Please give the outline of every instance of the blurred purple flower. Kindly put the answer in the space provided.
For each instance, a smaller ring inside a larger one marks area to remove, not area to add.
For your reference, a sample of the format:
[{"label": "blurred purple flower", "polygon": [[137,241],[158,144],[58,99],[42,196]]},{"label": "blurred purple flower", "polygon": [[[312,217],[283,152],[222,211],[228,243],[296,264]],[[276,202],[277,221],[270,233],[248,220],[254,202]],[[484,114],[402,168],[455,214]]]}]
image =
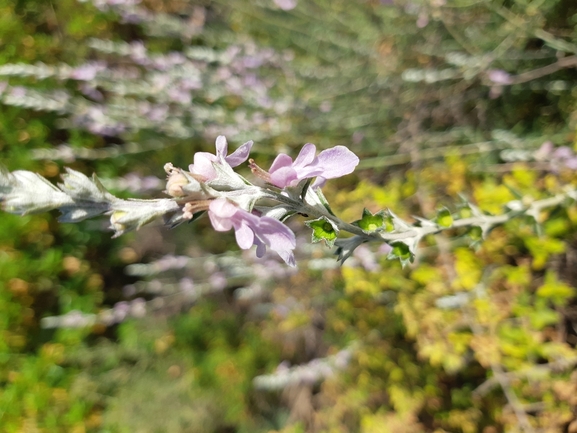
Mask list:
[{"label": "blurred purple flower", "polygon": [[509,85],[512,83],[512,79],[510,74],[503,70],[499,69],[492,69],[494,70],[489,70],[487,73],[489,80],[495,84],[504,85]]},{"label": "blurred purple flower", "polygon": [[377,261],[375,254],[365,245],[361,245],[355,249],[353,253],[353,257],[357,259],[362,267],[368,271],[373,272],[377,272],[380,268],[379,264]]},{"label": "blurred purple flower", "polygon": [[307,142],[303,147],[294,162],[290,156],[282,153],[277,156],[273,162],[269,171],[270,175],[270,182],[280,188],[284,188],[288,186],[296,186],[301,180],[316,177],[318,178],[312,186],[322,186],[326,180],[343,176],[352,172],[359,162],[359,158],[352,152],[344,146],[337,146],[323,151],[316,157],[316,145]]},{"label": "blurred purple flower", "polygon": [[226,274],[222,272],[214,272],[209,276],[208,281],[210,285],[211,285],[214,290],[222,290],[226,288],[228,283],[228,281],[226,277]]},{"label": "blurred purple flower", "polygon": [[257,246],[256,256],[261,258],[264,254],[267,246],[278,254],[288,265],[292,266],[296,265],[293,251],[296,246],[295,234],[285,225],[277,220],[266,216],[260,217],[237,207],[226,199],[221,198],[213,201],[210,203],[208,214],[213,227],[217,231],[227,231],[234,228],[237,243],[241,249],[249,249],[253,244]]},{"label": "blurred purple flower", "polygon": [[423,28],[427,26],[429,22],[429,17],[427,14],[423,13],[419,14],[416,24],[418,28]]},{"label": "blurred purple flower", "polygon": [[574,155],[573,151],[568,147],[566,146],[562,146],[557,148],[556,148],[552,154],[553,158],[560,159],[565,159],[573,157]]},{"label": "blurred purple flower", "polygon": [[146,303],[146,301],[142,298],[135,298],[130,304],[130,315],[133,317],[137,318],[141,318],[145,316],[147,312]]},{"label": "blurred purple flower", "polygon": [[26,96],[26,88],[21,86],[14,86],[10,88],[10,95],[15,98],[21,98]]},{"label": "blurred purple flower", "polygon": [[553,172],[557,172],[563,167],[573,170],[577,170],[577,156],[571,148],[567,146],[561,146],[556,149],[551,141],[547,141],[533,154],[536,161],[546,161],[550,162],[551,169]]},{"label": "blurred purple flower", "polygon": [[70,78],[81,81],[90,81],[94,79],[99,72],[106,69],[106,64],[103,62],[90,62],[73,69],[70,74]]},{"label": "blurred purple flower", "polygon": [[273,0],[276,6],[283,10],[290,10],[294,9],[297,5],[297,0]]},{"label": "blurred purple flower", "polygon": [[104,97],[104,96],[101,92],[97,90],[98,89],[89,83],[83,82],[78,84],[78,88],[84,95],[94,100],[99,102],[103,101]]}]

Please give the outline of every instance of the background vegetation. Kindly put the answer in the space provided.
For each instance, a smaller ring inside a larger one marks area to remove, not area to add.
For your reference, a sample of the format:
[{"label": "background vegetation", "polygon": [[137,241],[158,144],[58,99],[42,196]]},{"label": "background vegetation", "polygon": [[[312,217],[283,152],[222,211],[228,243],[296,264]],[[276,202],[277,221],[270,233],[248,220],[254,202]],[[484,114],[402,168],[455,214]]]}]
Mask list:
[{"label": "background vegetation", "polygon": [[[311,234],[301,229],[298,272],[236,252],[231,237],[215,237],[204,220],[169,231],[157,224],[112,241],[103,221],[61,226],[53,214],[18,217],[2,213],[0,222],[0,430],[8,432],[440,432],[577,432],[575,303],[577,207],[569,200],[530,219],[515,218],[479,239],[479,232],[455,232],[427,237],[414,263],[404,269],[375,246],[363,246],[341,269],[324,247],[307,245]],[[215,136],[224,132],[233,147],[254,138],[257,162],[265,167],[279,150],[293,151],[308,141],[323,147],[345,144],[362,158],[356,174],[328,183],[325,194],[344,220],[358,220],[364,206],[374,212],[387,207],[406,219],[416,215],[432,218],[444,207],[457,214],[465,197],[485,212],[500,214],[516,200],[524,202],[553,196],[575,186],[575,130],[577,126],[577,6],[572,0],[258,1],[75,1],[0,0],[0,160],[9,170],[31,169],[56,182],[64,166],[103,177],[110,188],[127,196],[161,196],[164,162],[186,167],[195,151],[212,149]]]}]

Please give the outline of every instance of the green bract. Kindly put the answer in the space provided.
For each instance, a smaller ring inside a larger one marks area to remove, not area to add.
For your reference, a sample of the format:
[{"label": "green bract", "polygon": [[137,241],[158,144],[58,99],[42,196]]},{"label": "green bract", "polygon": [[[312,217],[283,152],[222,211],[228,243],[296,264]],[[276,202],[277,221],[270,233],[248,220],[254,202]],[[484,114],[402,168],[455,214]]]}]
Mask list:
[{"label": "green bract", "polygon": [[324,216],[314,220],[306,221],[305,222],[306,225],[313,230],[312,237],[312,242],[316,243],[324,240],[327,246],[331,248],[333,247],[334,243],[338,236],[339,230],[334,223]]},{"label": "green bract", "polygon": [[384,211],[380,211],[374,214],[371,213],[368,209],[364,208],[363,211],[362,218],[354,222],[353,224],[358,226],[367,234],[385,230],[390,231],[387,229],[392,228],[391,220],[386,215]]}]

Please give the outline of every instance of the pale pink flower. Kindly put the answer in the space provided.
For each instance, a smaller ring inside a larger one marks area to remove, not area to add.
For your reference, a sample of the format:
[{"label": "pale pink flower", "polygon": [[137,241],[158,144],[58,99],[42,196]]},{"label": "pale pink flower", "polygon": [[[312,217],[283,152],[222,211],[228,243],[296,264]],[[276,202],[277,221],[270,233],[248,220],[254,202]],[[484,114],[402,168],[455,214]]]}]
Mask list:
[{"label": "pale pink flower", "polygon": [[343,176],[352,172],[359,162],[359,158],[352,152],[344,146],[338,146],[322,151],[316,157],[316,145],[307,142],[303,147],[294,162],[290,156],[282,153],[277,156],[273,162],[269,171],[271,183],[280,188],[284,188],[288,186],[296,186],[301,180],[316,177],[318,178],[312,186],[322,186],[326,180]]},{"label": "pale pink flower", "polygon": [[278,220],[265,216],[260,217],[236,206],[226,199],[220,198],[212,201],[209,207],[208,214],[213,227],[217,231],[227,231],[234,228],[236,240],[241,249],[249,249],[253,244],[257,246],[257,257],[262,257],[268,247],[277,253],[290,266],[296,266],[293,250],[296,246],[295,234],[285,225]]}]

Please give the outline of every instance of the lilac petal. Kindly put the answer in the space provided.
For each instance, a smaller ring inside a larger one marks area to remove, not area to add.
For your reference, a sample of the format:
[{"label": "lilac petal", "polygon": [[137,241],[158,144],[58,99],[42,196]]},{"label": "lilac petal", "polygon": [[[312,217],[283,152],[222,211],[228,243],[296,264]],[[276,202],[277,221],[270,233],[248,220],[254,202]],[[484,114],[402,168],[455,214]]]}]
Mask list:
[{"label": "lilac petal", "polygon": [[282,250],[284,251],[276,251],[277,253],[283,260],[286,264],[292,267],[296,267],[296,262],[293,251],[286,251]]},{"label": "lilac petal", "polygon": [[212,163],[217,161],[217,157],[214,155],[207,152],[197,152],[194,156],[194,163],[189,166],[190,172],[196,174],[203,176],[208,181],[215,179],[217,175]]},{"label": "lilac petal", "polygon": [[280,188],[284,188],[290,185],[294,181],[298,179],[297,172],[291,167],[283,167],[271,173],[270,179],[271,183]]},{"label": "lilac petal", "polygon": [[245,143],[237,149],[230,155],[225,158],[226,162],[232,167],[236,167],[244,162],[248,159],[250,151],[253,145],[253,141],[252,140]]},{"label": "lilac petal", "polygon": [[241,249],[248,249],[253,245],[257,245],[257,256],[262,257],[266,251],[267,246],[277,253],[285,262],[291,266],[295,266],[295,262],[293,250],[296,246],[295,234],[286,226],[278,220],[268,217],[260,217],[256,215],[239,208],[224,198],[220,198],[212,201],[209,207],[209,218],[216,231],[226,231],[234,227],[236,240]]},{"label": "lilac petal", "polygon": [[306,143],[302,148],[294,162],[293,167],[298,171],[299,168],[302,168],[314,162],[316,151],[316,146],[310,143]]},{"label": "lilac petal", "polygon": [[313,183],[312,182],[311,188],[322,188],[325,184],[327,180],[328,179],[318,176]]},{"label": "lilac petal", "polygon": [[336,146],[336,147],[322,151],[318,156],[316,166],[323,168],[322,174],[322,178],[329,179],[335,178],[352,173],[359,162],[359,158],[354,153],[344,146]]},{"label": "lilac petal", "polygon": [[233,228],[233,224],[231,220],[232,219],[223,218],[217,215],[209,210],[208,214],[212,225],[215,230],[218,231],[223,232],[228,231]]},{"label": "lilac petal", "polygon": [[237,243],[241,249],[247,249],[251,247],[254,243],[255,235],[253,231],[246,222],[247,221],[242,221],[235,229],[235,235]]},{"label": "lilac petal", "polygon": [[216,199],[210,203],[208,215],[213,227],[216,231],[227,231],[233,228],[233,217],[239,209],[225,199]]},{"label": "lilac petal", "polygon": [[228,146],[227,141],[225,136],[221,135],[217,137],[216,142],[216,155],[219,159],[223,159],[225,158],[227,154]]},{"label": "lilac petal", "polygon": [[286,250],[291,250],[295,248],[296,244],[294,233],[285,225],[274,219],[263,216],[263,220],[266,218],[268,221],[262,221],[259,230],[259,234],[265,239],[267,244],[275,251]]},{"label": "lilac petal", "polygon": [[257,247],[256,252],[257,257],[259,258],[263,257],[266,252],[266,245],[261,241],[257,239],[259,238],[255,238],[255,243]]},{"label": "lilac petal", "polygon": [[219,217],[224,218],[232,218],[240,209],[227,200],[223,198],[218,199],[214,200],[210,203],[209,208],[210,211]]},{"label": "lilac petal", "polygon": [[271,166],[269,170],[270,173],[272,173],[283,167],[292,167],[293,162],[292,158],[288,155],[281,153],[276,157]]},{"label": "lilac petal", "polygon": [[264,239],[265,243],[274,251],[278,253],[285,262],[291,266],[295,266],[294,255],[292,251],[296,246],[296,241],[294,233],[285,225],[279,221],[269,217],[261,217],[257,235],[258,237]]},{"label": "lilac petal", "polygon": [[215,230],[223,232],[228,231],[233,227],[232,221],[229,219],[223,218],[218,216],[209,210],[208,214],[212,225]]}]

